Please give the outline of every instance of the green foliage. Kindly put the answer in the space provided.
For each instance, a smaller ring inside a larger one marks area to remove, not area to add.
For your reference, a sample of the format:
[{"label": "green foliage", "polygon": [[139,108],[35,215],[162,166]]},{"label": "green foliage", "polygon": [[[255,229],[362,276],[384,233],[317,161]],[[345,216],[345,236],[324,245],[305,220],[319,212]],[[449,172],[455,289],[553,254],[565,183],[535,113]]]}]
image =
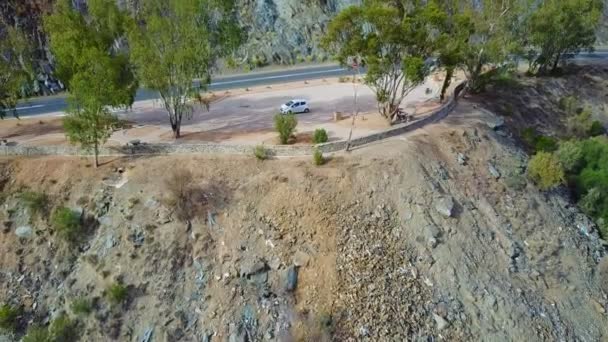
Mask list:
[{"label": "green foliage", "polygon": [[87,315],[91,313],[92,312],[92,308],[91,301],[87,298],[83,297],[75,299],[71,304],[70,307],[73,313],[79,315]]},{"label": "green foliage", "polygon": [[36,325],[28,327],[26,335],[23,337],[22,342],[50,342],[49,337],[49,333],[47,328]]},{"label": "green foliage", "polygon": [[534,144],[536,152],[537,151],[552,152],[558,149],[558,144],[557,139],[547,136],[540,135],[536,137],[535,146]]},{"label": "green foliage", "polygon": [[585,108],[577,115],[573,115],[568,118],[567,122],[567,126],[568,132],[572,137],[579,138],[583,138],[590,137],[593,129],[597,131],[597,127],[594,128],[594,121],[592,118],[592,114],[590,108]]},{"label": "green foliage", "polygon": [[569,173],[578,171],[580,167],[583,160],[583,152],[581,143],[576,141],[568,140],[570,141],[561,142],[558,149],[555,153],[555,155],[566,172]]},{"label": "green foliage", "polygon": [[288,144],[289,140],[295,131],[298,122],[294,114],[277,114],[274,118],[275,129],[279,134],[280,144]]},{"label": "green foliage", "polygon": [[577,53],[583,50],[592,50],[596,39],[596,30],[601,22],[603,4],[602,0],[548,0],[540,3],[539,8],[530,16],[529,25],[529,36],[530,42],[534,49],[539,51],[531,66],[533,72],[537,70],[543,72],[556,70],[563,55],[567,53]]},{"label": "green foliage", "polygon": [[35,216],[46,213],[48,209],[48,204],[49,200],[47,195],[44,193],[39,193],[31,191],[26,191],[20,194],[20,198],[28,208],[31,214]]},{"label": "green foliage", "polygon": [[325,159],[322,152],[318,149],[315,149],[313,153],[313,164],[317,166],[323,165],[325,163]]},{"label": "green foliage", "polygon": [[80,239],[80,235],[82,232],[82,226],[81,222],[80,217],[77,213],[70,209],[65,207],[58,207],[54,212],[52,216],[52,225],[57,234],[61,237],[68,242],[72,243],[76,243]]},{"label": "green foliage", "polygon": [[127,298],[128,296],[128,291],[127,287],[122,284],[118,282],[117,282],[113,284],[106,290],[106,296],[110,303],[114,305],[122,304]]},{"label": "green foliage", "polygon": [[522,131],[522,139],[526,145],[530,148],[535,152],[541,151],[548,152],[552,152],[558,149],[558,144],[557,139],[547,136],[541,135],[536,132],[534,128],[529,127]]},{"label": "green foliage", "polygon": [[257,145],[254,149],[254,156],[259,160],[264,160],[268,159],[268,154],[266,148],[262,145]]},{"label": "green foliage", "polygon": [[49,326],[48,331],[49,341],[56,342],[74,342],[79,340],[80,331],[78,326],[78,322],[71,320],[67,315],[63,314],[53,320]]},{"label": "green foliage", "polygon": [[[569,174],[571,182],[574,187],[576,193],[580,200],[579,204],[586,213],[593,217],[599,222],[608,222],[608,138],[601,136],[587,139],[579,143],[582,151],[582,158],[579,167]],[[608,235],[603,235],[605,239]]]},{"label": "green foliage", "polygon": [[125,38],[127,24],[129,20],[128,14],[119,10],[115,3],[102,0],[88,0],[88,12],[86,18],[83,13],[73,8],[71,0],[59,0],[52,14],[45,18],[45,28],[49,35],[51,50],[56,60],[57,75],[69,89],[69,115],[64,118],[64,127],[70,142],[81,145],[84,149],[92,149],[95,156],[95,166],[98,165],[98,147],[106,141],[117,124],[117,119],[109,113],[107,107],[129,106],[133,103],[138,85],[129,62],[129,57],[125,49],[116,48],[116,41]]},{"label": "green foliage", "polygon": [[549,152],[539,152],[530,159],[528,166],[528,175],[541,189],[546,190],[562,184],[564,182],[565,178],[564,172],[557,158],[550,154]]},{"label": "green foliage", "polygon": [[0,65],[0,119],[3,119],[8,112],[17,118],[17,113],[15,108],[19,100],[25,96],[23,89],[34,77],[33,66],[33,49],[25,34],[19,30],[9,26],[4,28],[0,34]]},{"label": "green foliage", "polygon": [[[136,71],[145,86],[158,92],[167,111],[175,138],[179,138],[182,118],[190,118],[194,111],[189,99],[201,90],[205,89],[210,82],[212,69],[220,58],[228,56],[240,43],[242,35],[234,19],[234,0],[219,1],[215,0],[150,0],[143,3],[142,9],[131,26],[129,36],[132,60],[136,66]],[[192,79],[200,79],[200,89],[192,89]]]},{"label": "green foliage", "polygon": [[566,114],[572,115],[576,115],[578,112],[579,106],[580,106],[578,101],[576,97],[572,96],[566,96],[559,99],[558,106],[560,109],[566,112]]},{"label": "green foliage", "polygon": [[606,131],[603,125],[600,121],[594,120],[596,121],[593,121],[589,130],[588,133],[589,136],[592,137],[603,135],[607,132]]},{"label": "green foliage", "polygon": [[367,69],[365,77],[366,84],[375,92],[380,113],[391,122],[396,117],[400,103],[417,85],[421,84],[430,70],[424,62],[431,56],[436,49],[435,31],[443,19],[443,12],[432,2],[425,4],[414,2],[409,6],[401,6],[397,2],[365,1],[362,6],[352,6],[343,10],[329,24],[327,34],[324,38],[322,44],[331,53],[336,55],[338,61],[344,65],[350,65],[355,61],[360,64],[364,62]]},{"label": "green foliage", "polygon": [[518,51],[521,45],[517,36],[518,22],[522,16],[522,10],[527,7],[520,1],[506,1],[482,0],[477,2],[465,1],[439,1],[445,14],[440,26],[438,44],[439,61],[448,71],[460,66],[464,71],[468,81],[468,88],[474,92],[483,91],[485,86],[491,78],[484,74],[488,66],[493,67],[503,65],[510,55]]},{"label": "green foliage", "polygon": [[313,143],[316,144],[324,143],[328,141],[328,137],[327,133],[325,129],[315,129],[313,136]]},{"label": "green foliage", "polygon": [[0,329],[6,330],[8,331],[12,331],[16,328],[17,320],[21,312],[19,309],[7,304],[3,304],[5,305],[0,306]]}]

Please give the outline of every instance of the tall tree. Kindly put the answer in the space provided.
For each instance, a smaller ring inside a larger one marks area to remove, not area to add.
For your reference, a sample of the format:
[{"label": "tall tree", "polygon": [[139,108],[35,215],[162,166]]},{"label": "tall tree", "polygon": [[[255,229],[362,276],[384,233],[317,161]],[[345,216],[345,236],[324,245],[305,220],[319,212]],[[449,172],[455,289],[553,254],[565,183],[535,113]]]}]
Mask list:
[{"label": "tall tree", "polygon": [[73,8],[70,0],[59,0],[52,15],[45,18],[45,27],[50,37],[51,49],[56,60],[57,74],[69,90],[69,112],[64,121],[64,127],[71,142],[78,143],[84,148],[93,150],[97,168],[99,147],[107,140],[118,121],[116,117],[110,113],[109,107],[129,106],[137,89],[137,83],[131,70],[128,53],[124,49],[120,49],[120,41],[125,39],[128,16],[119,10],[113,0],[89,0],[84,13]]},{"label": "tall tree", "polygon": [[0,118],[4,118],[7,113],[11,113],[17,118],[16,106],[19,100],[27,95],[23,89],[33,77],[33,63],[32,48],[26,36],[19,30],[11,27],[7,27],[0,38]]},{"label": "tall tree", "polygon": [[596,32],[602,16],[603,2],[599,0],[543,0],[538,9],[530,16],[529,23],[530,43],[534,49],[532,55],[536,57],[531,66],[533,72],[538,71],[542,73],[556,70],[565,54],[575,54],[583,50],[592,50],[596,39]]},{"label": "tall tree", "polygon": [[[137,72],[143,85],[158,92],[169,118],[174,137],[179,138],[183,118],[190,119],[194,110],[192,101],[210,82],[211,74],[219,58],[228,54],[240,44],[241,35],[234,19],[234,0],[150,0],[145,2],[139,16],[130,31],[129,40],[133,62],[137,67]],[[198,79],[198,87],[193,86],[193,79]]]},{"label": "tall tree", "polygon": [[425,4],[415,0],[409,1],[386,1],[370,0],[364,2],[362,6],[350,6],[337,15],[329,25],[327,34],[324,38],[323,45],[337,56],[337,60],[344,65],[351,58],[358,56],[362,58],[367,68],[367,73],[365,77],[366,84],[372,88],[376,95],[380,114],[393,123],[399,111],[399,107],[404,98],[417,86],[422,83],[428,74],[429,70],[426,62],[436,50],[436,42],[433,33],[437,25],[443,21],[443,14],[433,2]]}]

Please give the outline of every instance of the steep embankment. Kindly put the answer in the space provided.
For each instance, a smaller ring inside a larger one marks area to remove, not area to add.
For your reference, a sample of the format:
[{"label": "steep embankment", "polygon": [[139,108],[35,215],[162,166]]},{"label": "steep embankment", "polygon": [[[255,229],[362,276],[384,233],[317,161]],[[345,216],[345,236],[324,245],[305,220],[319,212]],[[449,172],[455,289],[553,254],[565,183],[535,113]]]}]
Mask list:
[{"label": "steep embankment", "polygon": [[[401,340],[423,338],[454,340],[602,340],[608,337],[607,301],[608,260],[591,222],[557,193],[540,193],[523,175],[527,157],[508,139],[509,132],[487,128],[496,119],[464,101],[448,119],[407,136],[369,146],[347,155],[337,155],[322,167],[314,167],[307,158],[258,162],[252,158],[177,156],[114,160],[94,171],[86,160],[55,158],[3,160],[3,205],[0,213],[4,227],[0,235],[0,301],[22,308],[16,334],[22,334],[27,324],[46,324],[65,312],[79,323],[82,340],[197,340],[210,341],[305,340]],[[47,212],[35,216],[22,197],[26,187],[31,191],[48,193],[48,212],[63,204],[86,217],[80,243],[69,245],[55,230]],[[76,315],[72,303],[79,298],[91,299],[91,315]],[[125,298],[109,295],[113,284],[125,285]],[[190,170],[192,182],[170,181],[177,171],[182,180],[189,175],[178,170]],[[179,220],[179,216],[191,216],[190,224]]]}]

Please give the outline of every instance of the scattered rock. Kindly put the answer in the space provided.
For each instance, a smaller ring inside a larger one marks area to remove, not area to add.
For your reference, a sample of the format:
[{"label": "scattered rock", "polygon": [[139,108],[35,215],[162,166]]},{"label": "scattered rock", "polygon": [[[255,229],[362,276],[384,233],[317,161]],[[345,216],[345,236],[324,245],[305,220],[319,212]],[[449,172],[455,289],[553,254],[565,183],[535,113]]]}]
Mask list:
[{"label": "scattered rock", "polygon": [[497,130],[503,127],[505,123],[504,119],[502,117],[498,117],[496,116],[492,118],[489,118],[486,122],[487,126],[491,129],[493,130]]},{"label": "scattered rock", "polygon": [[496,179],[499,179],[501,176],[500,172],[496,169],[494,165],[490,163],[488,163],[488,170],[491,175]]},{"label": "scattered rock", "polygon": [[296,267],[300,267],[307,266],[310,260],[310,256],[307,254],[301,251],[297,251],[294,256],[293,259],[293,263]]},{"label": "scattered rock", "polygon": [[437,329],[440,331],[444,329],[449,326],[449,322],[443,318],[439,315],[435,313],[433,313],[433,318],[435,321],[437,325]]},{"label": "scattered rock", "polygon": [[290,266],[287,271],[286,287],[287,291],[293,291],[295,290],[297,286],[298,276],[298,267],[294,266]]},{"label": "scattered rock", "polygon": [[436,200],[435,209],[442,215],[446,217],[450,217],[453,215],[454,203],[453,199],[450,195],[445,197],[439,198],[440,199]]},{"label": "scattered rock", "polygon": [[15,231],[15,233],[19,238],[26,239],[31,237],[33,233],[33,230],[31,226],[19,226]]},{"label": "scattered rock", "polygon": [[137,146],[141,144],[141,141],[138,139],[134,139],[129,141],[129,145],[133,146]]},{"label": "scattered rock", "polygon": [[462,166],[466,165],[468,158],[462,153],[458,153],[457,156],[457,160],[458,164]]}]

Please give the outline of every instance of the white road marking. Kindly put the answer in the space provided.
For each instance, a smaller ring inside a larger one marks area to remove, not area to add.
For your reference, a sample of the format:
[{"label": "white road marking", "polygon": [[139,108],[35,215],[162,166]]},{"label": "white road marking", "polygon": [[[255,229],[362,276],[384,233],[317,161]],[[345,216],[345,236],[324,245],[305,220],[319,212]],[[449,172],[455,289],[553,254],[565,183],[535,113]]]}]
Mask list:
[{"label": "white road marking", "polygon": [[45,107],[45,105],[33,105],[31,106],[26,106],[20,107],[16,107],[15,110],[18,110],[31,109]]},{"label": "white road marking", "polygon": [[325,70],[319,71],[299,73],[289,74],[284,75],[270,76],[254,78],[239,80],[230,81],[216,82],[210,84],[210,86],[225,85],[229,84],[242,83],[253,81],[267,80],[276,79],[287,78],[295,76],[299,76],[312,75],[332,72],[343,71],[347,69],[343,68],[339,68],[337,69]]}]

